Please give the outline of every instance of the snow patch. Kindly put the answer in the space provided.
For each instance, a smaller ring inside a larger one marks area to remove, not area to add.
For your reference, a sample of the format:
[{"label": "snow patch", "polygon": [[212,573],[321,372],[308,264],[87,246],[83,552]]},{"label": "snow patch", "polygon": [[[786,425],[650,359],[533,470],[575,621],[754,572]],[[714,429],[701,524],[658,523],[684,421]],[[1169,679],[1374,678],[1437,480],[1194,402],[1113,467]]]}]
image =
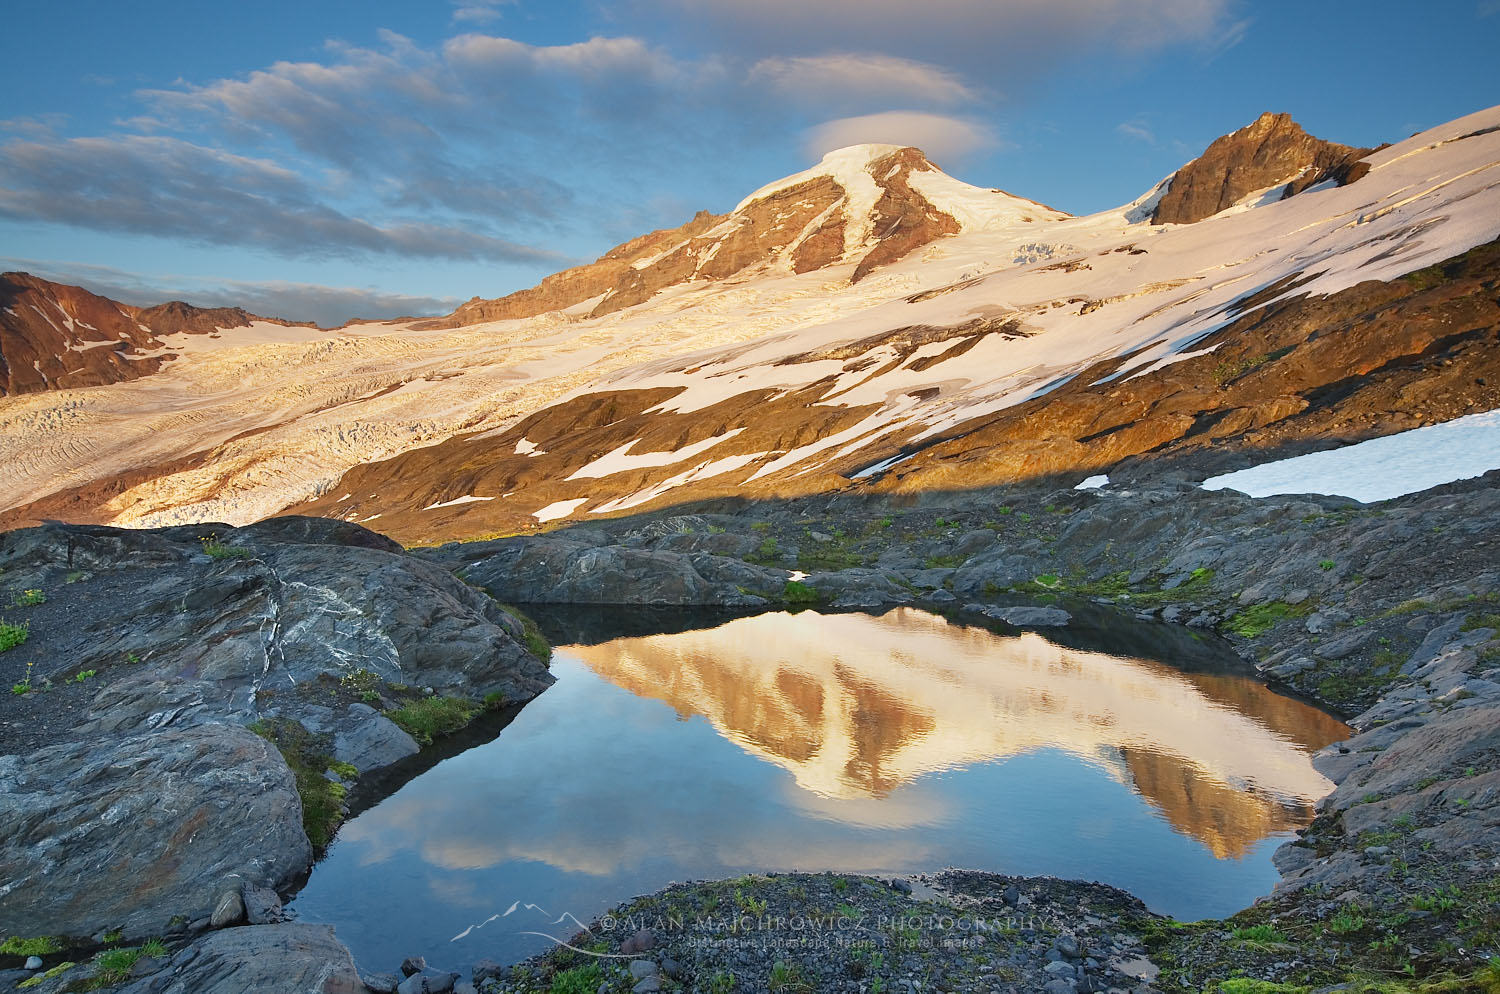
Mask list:
[{"label": "snow patch", "polygon": [[536,511],[532,515],[541,523],[566,517],[590,499],[586,497],[575,499],[556,501]]},{"label": "snow patch", "polygon": [[641,453],[633,455],[628,452],[640,439],[634,439],[599,457],[575,471],[565,480],[600,478],[627,471],[671,465],[691,458],[737,436],[745,430],[742,426],[721,435],[711,437],[676,450]]},{"label": "snow patch", "polygon": [[1344,496],[1368,503],[1422,491],[1442,484],[1475,477],[1500,467],[1500,409],[1333,449],[1280,460],[1204,480],[1203,489],[1235,489],[1253,497],[1312,493]]},{"label": "snow patch", "polygon": [[882,473],[894,466],[911,458],[913,454],[898,454],[864,468],[853,474],[850,479],[863,479],[872,477]]},{"label": "snow patch", "polygon": [[1108,485],[1109,481],[1108,475],[1095,475],[1087,478],[1075,486],[1075,490],[1099,489]]},{"label": "snow patch", "polygon": [[721,459],[703,462],[684,472],[668,478],[635,493],[607,502],[589,513],[602,513],[629,508],[645,503],[679,486],[731,472],[743,468],[768,453],[756,452],[725,457]]},{"label": "snow patch", "polygon": [[483,497],[467,495],[450,500],[431,504],[421,509],[424,511],[460,505],[473,502],[481,502],[497,499],[493,496]]}]

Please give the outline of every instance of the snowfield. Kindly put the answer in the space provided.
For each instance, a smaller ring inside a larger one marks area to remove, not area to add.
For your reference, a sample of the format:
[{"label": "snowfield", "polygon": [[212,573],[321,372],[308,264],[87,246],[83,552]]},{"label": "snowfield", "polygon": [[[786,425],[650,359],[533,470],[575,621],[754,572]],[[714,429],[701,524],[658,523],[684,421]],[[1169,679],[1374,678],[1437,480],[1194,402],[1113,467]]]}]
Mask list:
[{"label": "snowfield", "polygon": [[1322,494],[1344,496],[1366,503],[1384,500],[1460,480],[1477,477],[1500,467],[1500,411],[1491,411],[1351,445],[1277,461],[1208,479],[1201,485],[1207,489],[1232,489],[1257,497],[1285,494]]}]

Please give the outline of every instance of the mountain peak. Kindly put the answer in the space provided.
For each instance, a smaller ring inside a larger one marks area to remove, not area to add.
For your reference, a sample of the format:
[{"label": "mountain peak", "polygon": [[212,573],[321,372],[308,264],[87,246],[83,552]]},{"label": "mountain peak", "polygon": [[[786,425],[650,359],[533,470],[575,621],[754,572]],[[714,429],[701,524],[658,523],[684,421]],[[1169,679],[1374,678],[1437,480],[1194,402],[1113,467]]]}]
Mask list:
[{"label": "mountain peak", "polygon": [[852,264],[851,282],[858,281],[939,238],[968,231],[997,229],[1069,216],[1046,206],[999,191],[971,186],[945,174],[916,147],[887,144],[862,144],[829,151],[815,166],[767,184],[746,197],[726,216],[701,211],[683,227],[652,232],[613,248],[593,263],[547,277],[538,286],[492,300],[471,300],[448,317],[425,323],[422,327],[440,328],[527,317],[554,310],[595,317],[643,303],[662,289],[690,282],[728,279],[754,269],[797,274]]},{"label": "mountain peak", "polygon": [[1343,185],[1364,175],[1356,163],[1374,150],[1329,142],[1310,135],[1286,113],[1265,112],[1251,123],[1212,142],[1202,155],[1177,171],[1151,217],[1153,223],[1193,223],[1232,207],[1250,194],[1285,184],[1282,196],[1289,196],[1330,178]]},{"label": "mountain peak", "polygon": [[736,212],[743,210],[757,201],[774,194],[820,178],[830,178],[848,190],[874,183],[874,167],[883,160],[904,152],[910,153],[909,157],[920,161],[926,168],[935,169],[920,150],[914,147],[869,143],[844,147],[827,152],[816,165],[763,186],[742,200],[735,208]]}]

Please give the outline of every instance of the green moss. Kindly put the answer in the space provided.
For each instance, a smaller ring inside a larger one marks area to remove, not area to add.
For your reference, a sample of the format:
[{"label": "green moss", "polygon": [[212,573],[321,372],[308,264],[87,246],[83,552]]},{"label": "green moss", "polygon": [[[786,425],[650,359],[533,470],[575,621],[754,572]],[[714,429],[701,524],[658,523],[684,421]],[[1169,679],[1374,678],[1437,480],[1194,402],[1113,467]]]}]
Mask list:
[{"label": "green moss", "polygon": [[500,604],[501,609],[521,623],[523,634],[523,642],[530,653],[543,662],[550,663],[552,648],[533,619],[520,610],[508,604]]},{"label": "green moss", "polygon": [[504,707],[506,703],[506,694],[502,691],[493,691],[486,694],[483,699],[484,706],[488,710],[497,710]]},{"label": "green moss", "polygon": [[1220,981],[1216,989],[1221,994],[1306,994],[1310,989],[1309,987],[1245,978],[1234,978]]},{"label": "green moss", "polygon": [[413,701],[400,708],[388,711],[386,715],[420,744],[428,745],[437,737],[451,733],[467,725],[481,711],[468,701],[458,698],[433,696]]},{"label": "green moss", "polygon": [[294,776],[303,811],[303,826],[309,840],[320,853],[328,844],[344,816],[345,787],[326,778],[325,773],[334,761],[320,741],[298,722],[290,719],[267,719],[251,723],[248,728],[277,747]]},{"label": "green moss", "polygon": [[15,936],[9,936],[0,946],[0,954],[23,957],[38,956],[42,957],[60,952],[62,947],[56,938],[49,936],[26,938]]},{"label": "green moss", "polygon": [[78,965],[71,961],[65,961],[44,972],[23,981],[16,986],[20,989],[25,989],[39,986],[44,980],[54,979]]},{"label": "green moss", "polygon": [[957,568],[967,561],[968,556],[962,555],[931,555],[924,561],[924,568],[928,569],[941,568]]},{"label": "green moss", "polygon": [[1306,616],[1312,611],[1308,603],[1294,605],[1278,600],[1264,604],[1256,605],[1234,615],[1225,624],[1229,631],[1246,638],[1257,638],[1284,620]]}]

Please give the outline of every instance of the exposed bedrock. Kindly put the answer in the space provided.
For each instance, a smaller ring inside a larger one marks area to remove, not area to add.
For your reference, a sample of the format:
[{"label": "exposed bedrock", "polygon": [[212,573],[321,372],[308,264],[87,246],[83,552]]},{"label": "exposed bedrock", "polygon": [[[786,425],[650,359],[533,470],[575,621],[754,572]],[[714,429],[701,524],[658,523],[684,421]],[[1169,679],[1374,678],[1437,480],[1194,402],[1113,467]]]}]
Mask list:
[{"label": "exposed bedrock", "polygon": [[83,936],[118,927],[129,937],[146,937],[210,917],[224,884],[247,896],[255,887],[285,892],[307,870],[358,781],[417,752],[424,729],[404,730],[402,711],[429,698],[457,698],[465,718],[489,703],[523,704],[553,682],[544,661],[526,646],[523,623],[440,567],[408,556],[387,539],[355,526],[318,519],[281,519],[240,529],[211,525],[153,531],[58,525],[0,534],[0,563],[7,601],[23,590],[45,593],[12,603],[5,620],[26,630],[27,639],[0,656],[11,694],[0,705],[0,888],[0,933]]},{"label": "exposed bedrock", "polygon": [[1359,160],[1374,151],[1325,141],[1307,134],[1288,114],[1267,112],[1249,125],[1213,141],[1202,155],[1177,171],[1151,217],[1154,223],[1193,223],[1231,207],[1249,194],[1280,184],[1290,184],[1286,196],[1330,178],[1342,186],[1359,178],[1369,167],[1359,167]]}]

